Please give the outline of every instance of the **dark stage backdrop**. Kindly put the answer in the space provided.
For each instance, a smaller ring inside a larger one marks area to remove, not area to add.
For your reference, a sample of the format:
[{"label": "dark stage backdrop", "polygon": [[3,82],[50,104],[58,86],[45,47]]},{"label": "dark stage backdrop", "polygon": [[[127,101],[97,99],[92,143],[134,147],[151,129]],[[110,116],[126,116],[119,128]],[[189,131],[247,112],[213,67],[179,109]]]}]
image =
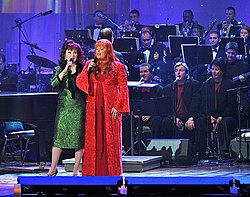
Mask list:
[{"label": "dark stage backdrop", "polygon": [[[24,21],[34,16],[39,13],[53,10],[53,13],[46,16],[36,17],[24,23],[22,27],[21,41],[26,39],[30,42],[36,44],[41,48],[48,52],[45,53],[35,49],[36,54],[51,60],[57,63],[58,58],[61,45],[65,38],[64,29],[82,28],[93,23],[93,11],[100,9],[111,19],[119,25],[123,24],[126,19],[129,19],[129,11],[132,9],[138,9],[141,14],[140,22],[145,25],[154,24],[174,24],[182,22],[182,10],[189,9],[193,10],[195,16],[194,20],[196,20],[207,29],[209,25],[216,17],[220,23],[225,17],[225,8],[233,5],[236,9],[236,19],[241,20],[250,26],[249,10],[250,6],[250,1],[240,0],[194,0],[190,1],[184,0],[108,0],[17,0],[0,0],[0,52],[6,54],[7,58],[7,62],[18,63],[18,47],[19,33],[18,28],[11,29],[16,25],[15,20],[19,20]],[[30,47],[23,43],[21,44],[21,69],[24,70],[30,65],[26,56],[31,54]],[[44,72],[50,71],[50,69],[45,70]]]}]

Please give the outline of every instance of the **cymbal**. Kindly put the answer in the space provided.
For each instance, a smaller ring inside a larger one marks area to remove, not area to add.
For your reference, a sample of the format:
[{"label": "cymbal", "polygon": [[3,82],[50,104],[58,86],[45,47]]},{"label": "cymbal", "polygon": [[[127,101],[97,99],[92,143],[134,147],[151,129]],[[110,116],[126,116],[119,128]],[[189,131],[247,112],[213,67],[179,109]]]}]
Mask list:
[{"label": "cymbal", "polygon": [[37,46],[37,44],[33,44],[26,41],[24,41],[22,42],[30,46],[31,47],[41,51],[46,52],[45,50]]},{"label": "cymbal", "polygon": [[25,57],[31,62],[35,64],[40,67],[53,68],[57,66],[57,64],[50,60],[43,57],[38,56],[34,55],[29,55]]}]

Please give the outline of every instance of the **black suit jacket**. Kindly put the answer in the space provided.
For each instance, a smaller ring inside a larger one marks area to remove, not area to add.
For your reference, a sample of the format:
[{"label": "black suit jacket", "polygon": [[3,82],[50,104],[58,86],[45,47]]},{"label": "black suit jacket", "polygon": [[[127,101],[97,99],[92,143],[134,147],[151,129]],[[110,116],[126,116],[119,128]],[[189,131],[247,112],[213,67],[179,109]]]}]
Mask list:
[{"label": "black suit jacket", "polygon": [[[191,79],[187,79],[184,85],[184,91],[183,96],[185,105],[187,108],[188,112],[185,116],[197,118],[197,116],[199,112],[199,107],[200,101],[199,92],[200,84],[198,81]],[[171,83],[172,84],[168,84],[167,86],[163,88],[163,96],[169,96],[172,100],[172,107],[176,100],[177,102],[177,84]],[[173,115],[177,114],[175,113],[177,112],[173,112]]]},{"label": "black suit jacket", "polygon": [[[94,24],[86,27],[84,28],[86,29],[90,29],[92,37],[93,40],[94,28],[95,30],[95,25]],[[106,27],[112,28],[107,25],[106,24],[102,24],[101,27],[101,29],[108,28]],[[99,36],[98,37],[99,39]]]},{"label": "black suit jacket", "polygon": [[236,85],[232,80],[228,79],[223,79],[221,83],[220,89],[216,100],[217,106],[217,108],[215,108],[215,83],[213,79],[212,80],[204,82],[200,90],[201,100],[201,115],[204,116],[210,116],[210,115],[218,117],[220,116],[223,117],[235,117],[237,113],[236,112],[236,91],[228,91],[226,90],[234,88],[237,86]]},{"label": "black suit jacket", "polygon": [[[150,51],[149,60],[148,58],[148,63],[152,65],[153,66],[155,66],[157,62],[162,61],[164,61],[167,56],[168,56],[169,52],[164,44],[160,43],[155,43],[157,44],[154,44],[150,47],[147,49]],[[143,53],[145,49],[142,45],[139,50],[139,51],[135,52],[138,53]],[[159,57],[156,61],[154,58],[154,54],[157,53],[159,54]]]}]

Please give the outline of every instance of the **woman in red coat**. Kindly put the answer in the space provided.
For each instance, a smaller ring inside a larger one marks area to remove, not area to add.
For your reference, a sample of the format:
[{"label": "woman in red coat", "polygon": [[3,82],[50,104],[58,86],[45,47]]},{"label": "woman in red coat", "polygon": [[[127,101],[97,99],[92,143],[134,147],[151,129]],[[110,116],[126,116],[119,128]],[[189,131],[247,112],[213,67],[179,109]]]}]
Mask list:
[{"label": "woman in red coat", "polygon": [[122,114],[129,114],[129,100],[127,84],[127,76],[124,67],[115,56],[113,47],[111,42],[105,39],[101,39],[96,42],[95,47],[95,59],[87,62],[81,73],[77,78],[76,84],[83,92],[88,93],[86,113],[86,123],[85,146],[84,160],[83,165],[82,174],[90,176],[118,176],[122,174],[122,142],[121,138],[122,124],[121,118]]}]

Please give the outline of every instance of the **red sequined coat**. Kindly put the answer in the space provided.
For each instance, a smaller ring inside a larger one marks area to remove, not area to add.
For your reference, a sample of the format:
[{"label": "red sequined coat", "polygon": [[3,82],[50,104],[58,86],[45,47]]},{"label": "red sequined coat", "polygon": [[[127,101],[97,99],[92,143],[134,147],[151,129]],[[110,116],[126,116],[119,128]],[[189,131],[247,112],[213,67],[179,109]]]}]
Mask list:
[{"label": "red sequined coat", "polygon": [[[122,174],[122,132],[122,120],[121,114],[129,114],[129,99],[127,83],[127,76],[123,65],[119,62],[115,62],[113,70],[109,71],[109,75],[107,77],[103,83],[102,81],[103,90],[105,115],[104,119],[105,121],[105,127],[107,150],[107,161],[108,175],[113,176],[118,176]],[[80,75],[78,75],[76,83],[79,88],[84,92],[88,94],[86,112],[86,131],[85,138],[84,159],[83,163],[82,174],[85,175],[94,176],[96,169],[96,130],[95,132],[96,124],[96,111],[95,107],[96,101],[96,95],[97,81],[93,72],[89,77],[87,69],[90,62],[89,60],[85,66]],[[117,119],[112,118],[111,114],[111,110],[113,107],[121,113]]]}]

